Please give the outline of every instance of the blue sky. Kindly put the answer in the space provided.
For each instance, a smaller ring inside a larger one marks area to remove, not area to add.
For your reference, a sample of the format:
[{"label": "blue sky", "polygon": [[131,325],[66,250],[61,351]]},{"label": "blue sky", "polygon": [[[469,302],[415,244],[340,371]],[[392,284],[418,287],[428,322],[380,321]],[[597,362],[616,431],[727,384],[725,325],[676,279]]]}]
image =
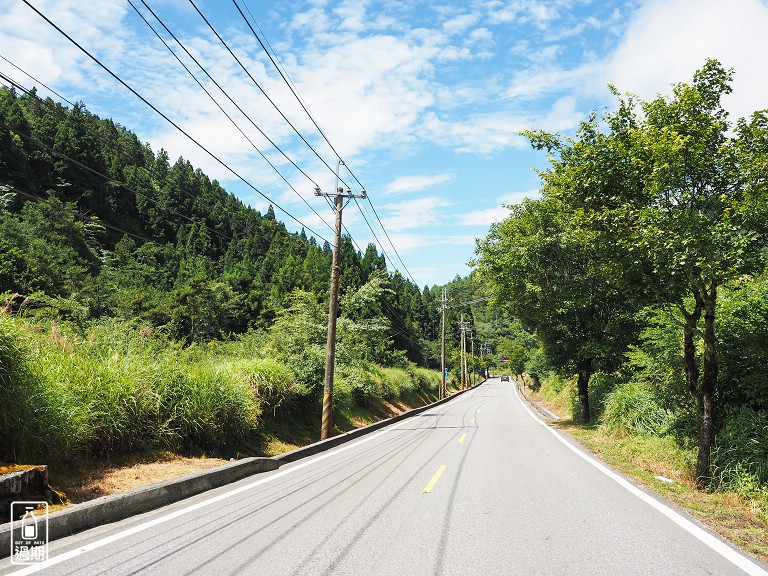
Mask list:
[{"label": "blue sky", "polygon": [[[237,0],[237,4],[254,18],[315,120],[365,189],[388,234],[384,235],[368,203],[350,204],[344,211],[344,224],[362,249],[375,238],[362,216],[367,217],[392,266],[412,277],[419,286],[439,284],[468,273],[476,238],[486,235],[490,222],[504,218],[506,204],[537,196],[538,178],[533,169],[547,166],[544,154],[532,151],[518,132],[530,128],[570,133],[591,111],[613,106],[607,83],[645,98],[669,91],[670,84],[687,80],[710,56],[735,69],[734,91],[726,103],[734,118],[767,107],[768,4],[763,0],[694,0],[600,1],[596,0],[292,1]],[[323,199],[314,196],[314,182],[329,193],[335,186],[335,176],[285,122],[213,34],[188,0],[145,0],[257,126],[310,178],[291,165],[213,85],[163,30],[163,36],[253,142],[241,135],[189,76],[125,0],[29,0],[36,7],[264,194],[324,238],[332,239],[333,214]],[[249,204],[262,211],[271,203],[234,177],[89,60],[20,0],[0,0],[0,54],[72,101],[83,101],[90,111],[128,127],[155,150],[166,148],[173,160],[182,155]],[[256,81],[329,166],[336,167],[336,158],[276,71],[237,10],[234,0],[194,0]],[[0,70],[28,87],[34,82],[1,59]],[[132,3],[161,31],[141,0]],[[278,210],[276,216],[296,231],[301,227]],[[279,175],[261,158],[254,145],[279,169]],[[341,178],[356,185],[344,169]]]}]

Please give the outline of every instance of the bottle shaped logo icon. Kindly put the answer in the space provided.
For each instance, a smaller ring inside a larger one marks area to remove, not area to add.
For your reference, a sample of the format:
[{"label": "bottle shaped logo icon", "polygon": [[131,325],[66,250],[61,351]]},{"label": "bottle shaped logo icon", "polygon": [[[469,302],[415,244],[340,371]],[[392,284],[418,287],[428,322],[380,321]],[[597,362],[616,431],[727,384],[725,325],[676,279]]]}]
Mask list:
[{"label": "bottle shaped logo icon", "polygon": [[37,518],[34,514],[31,508],[27,508],[27,512],[23,517],[21,522],[22,536],[23,540],[36,540],[38,531]]}]

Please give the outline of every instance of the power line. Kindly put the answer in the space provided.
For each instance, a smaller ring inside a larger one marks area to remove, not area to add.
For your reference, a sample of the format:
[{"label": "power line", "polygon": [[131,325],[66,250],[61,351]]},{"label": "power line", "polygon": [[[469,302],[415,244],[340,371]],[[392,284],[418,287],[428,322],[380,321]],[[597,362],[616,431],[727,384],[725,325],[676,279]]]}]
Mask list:
[{"label": "power line", "polygon": [[[334,170],[320,155],[302,134],[298,130],[256,80],[229,46],[197,6],[193,0],[189,0],[190,3],[217,38],[263,95],[291,128],[315,155],[332,173],[337,174]],[[351,187],[341,180],[347,188]]]},{"label": "power line", "polygon": [[[10,88],[17,88],[29,97],[34,99],[64,120],[68,120],[66,109],[60,106],[56,106],[49,101],[45,100],[5,74],[0,71],[0,80],[4,80]],[[83,165],[83,167],[135,194],[158,207],[158,201],[145,193],[136,190],[110,177],[94,171],[89,167]],[[167,175],[163,181],[169,185],[173,185],[174,190],[196,201],[200,199],[200,195],[195,195],[176,183],[170,183]],[[172,214],[194,223],[200,222],[167,207],[162,208]],[[144,165],[130,164],[143,171],[151,178],[155,178],[155,173]],[[58,154],[67,159],[78,162],[62,154],[35,140],[36,144],[47,149],[53,153]],[[96,133],[95,136],[106,149],[109,145],[101,133]],[[207,229],[215,234],[231,240],[232,238],[205,225]],[[15,64],[4,58],[7,62],[32,79],[37,80]],[[70,101],[43,84],[49,90],[67,102],[74,106]],[[122,149],[114,149],[115,153],[119,155],[124,154]],[[86,134],[81,131],[81,135]]]},{"label": "power line", "polygon": [[[38,140],[23,133],[16,133],[22,138],[49,152],[67,160],[72,163],[102,178],[109,183],[117,185],[137,195],[141,194],[145,199],[157,205],[157,200],[148,197],[127,185],[82,163],[75,159],[44,144]],[[390,304],[386,297],[382,297],[381,302],[392,316],[393,326],[397,331],[391,334],[390,337],[406,335],[418,341],[422,337],[410,328],[397,309]],[[153,242],[153,239],[125,230],[99,217],[98,223],[106,228],[122,233],[142,241]],[[0,183],[3,188],[37,201],[45,201],[46,199],[24,191],[7,184]],[[37,98],[42,104],[47,105],[41,98],[35,96],[27,89],[0,72],[0,78],[23,91],[31,97]],[[175,211],[166,209],[172,214],[180,217],[192,223],[201,223],[197,220]],[[203,224],[203,226],[211,232],[232,241],[232,238]],[[362,249],[350,233],[349,238],[361,254]],[[9,126],[0,121],[0,126],[10,130]]]},{"label": "power line", "polygon": [[317,237],[327,242],[324,237],[302,222],[267,196],[192,136],[145,98],[75,40],[36,8],[27,0],[21,0],[63,36],[79,49],[95,63],[175,128],[184,135],[228,171],[294,221],[304,227]]},{"label": "power line", "polygon": [[[236,0],[233,0],[233,3],[258,42],[280,75],[320,134],[340,161],[341,157],[327,137],[305,105],[294,84],[288,77],[282,66],[277,63],[270,52],[264,44],[259,36],[253,28],[238,4]],[[266,37],[245,3],[243,3],[252,20],[266,40]],[[362,185],[358,180],[358,184],[364,189]],[[350,170],[350,174],[354,177]]]},{"label": "power line", "polygon": [[415,280],[408,270],[399,254],[396,249],[388,233],[387,233],[379,216],[369,197],[368,200],[369,203],[374,212],[375,216],[379,223],[395,253],[399,261],[412,281],[416,284]]},{"label": "power line", "polygon": [[[277,64],[270,53],[264,45],[258,35],[253,29],[235,0],[233,2],[253,34],[285,82],[317,129],[320,134],[337,157],[337,158],[343,162],[343,160],[333,145],[326,136],[324,132],[320,127],[304,104],[298,93],[295,89],[295,84],[288,78],[287,71],[284,76],[282,67]],[[266,40],[266,36],[258,25],[250,10],[243,0],[243,4],[257,27]],[[352,177],[363,190],[365,187],[350,169],[349,172]]]},{"label": "power line", "polygon": [[[130,192],[157,206],[159,202],[143,192],[139,192],[126,184],[100,172],[48,146],[28,135],[18,133],[20,137],[31,141],[36,145],[73,163],[105,179],[109,183],[117,185]],[[64,121],[68,120],[66,109],[52,105],[38,96],[30,90],[6,75],[0,71],[0,78],[12,88],[17,88],[56,114]],[[172,214],[194,223],[200,222],[174,210],[164,207],[163,209]],[[198,200],[199,198],[183,188],[176,186],[175,190],[194,200]],[[145,171],[150,177],[154,177],[154,173],[145,166],[141,165],[132,165],[141,170]],[[210,227],[204,226],[210,231],[229,240],[234,239]],[[108,144],[98,132],[95,137],[107,148]],[[17,66],[9,61],[16,68],[34,80],[34,78]],[[52,92],[74,106],[71,102],[46,86]],[[114,150],[119,155],[123,150]],[[167,176],[165,180],[168,183]]]},{"label": "power line", "polygon": [[[153,242],[153,240],[145,237],[125,230],[112,224],[108,223],[97,217],[95,221],[100,225],[140,240],[148,242]],[[0,182],[0,190],[8,190],[22,195],[32,200],[45,202],[47,199],[19,189],[11,185]],[[78,213],[78,214],[83,221],[87,221],[88,219],[85,215]]]},{"label": "power line", "polygon": [[[392,306],[386,298],[386,296],[382,296],[380,301],[394,317],[398,322],[392,322],[395,324],[399,323],[402,330],[394,334],[393,335],[403,334],[407,332],[413,339],[418,340],[423,336],[416,333],[408,327],[406,322],[400,314],[397,309]],[[352,236],[344,225],[342,225],[347,234],[347,236],[361,255],[363,251],[360,246]],[[418,291],[418,286],[414,283],[414,284]],[[386,254],[383,255],[387,258]]]},{"label": "power line", "polygon": [[[236,0],[232,0],[239,13],[269,59],[302,108],[325,141],[359,186],[364,189],[365,188],[360,181],[355,175],[346,165],[338,152],[319,125],[304,103],[297,90],[294,84],[290,79],[288,75],[273,57],[242,11]],[[412,275],[404,263],[385,228],[369,196],[368,201],[372,208],[376,219],[385,235],[397,258],[409,278],[416,284],[416,282]],[[264,37],[268,44],[266,37],[248,8],[244,0],[242,1],[254,23]],[[386,253],[383,244],[376,239],[382,251],[395,269],[397,268]],[[375,237],[377,236],[363,214],[369,228]]]},{"label": "power line", "polygon": [[[100,172],[63,153],[58,151],[34,138],[21,132],[15,133],[23,139],[47,151],[68,161],[93,174],[102,178],[107,182],[118,186],[133,193],[135,195],[140,195],[137,191],[123,183]],[[233,242],[233,238],[209,227],[200,221],[177,212],[166,208],[167,211],[188,221],[195,224],[202,224],[207,230]],[[0,121],[0,125],[11,131],[11,128],[4,123]],[[148,200],[154,202],[157,206],[157,202],[143,195]],[[4,76],[1,72],[0,76]]]},{"label": "power line", "polygon": [[15,68],[28,77],[36,83],[42,86],[47,90],[57,96],[59,99],[64,101],[74,107],[76,105],[70,101],[48,86],[44,83],[34,77],[6,58],[0,54],[0,58]]},{"label": "power line", "polygon": [[[332,227],[304,198],[278,169],[253,142],[206,88],[202,84],[195,75],[178,56],[144,16],[136,7],[131,0],[127,0],[133,9],[198,85],[213,102],[232,124],[267,163],[321,221],[332,231]],[[290,162],[304,175],[317,186],[311,178],[283,152],[281,148],[266,135],[215,80],[211,76],[206,70],[148,5],[142,0],[142,4],[150,11],[155,18],[172,37],[177,43],[219,89],[269,142]]]},{"label": "power line", "polygon": [[[107,182],[118,186],[158,206],[157,200],[97,170],[41,142],[32,136],[19,132],[17,134],[23,139],[28,141],[52,154],[56,155],[102,178]],[[64,111],[57,109],[35,95],[29,90],[0,71],[0,78],[13,87],[18,88],[28,95],[51,109],[61,117]],[[166,207],[162,208],[167,212],[195,224],[201,224],[209,231],[228,240],[233,241],[232,237],[210,227],[196,219]],[[199,198],[179,187],[179,191],[194,200]],[[143,169],[148,173],[152,174],[146,167],[138,166],[138,168]],[[5,127],[10,130],[10,127],[0,122]]]}]

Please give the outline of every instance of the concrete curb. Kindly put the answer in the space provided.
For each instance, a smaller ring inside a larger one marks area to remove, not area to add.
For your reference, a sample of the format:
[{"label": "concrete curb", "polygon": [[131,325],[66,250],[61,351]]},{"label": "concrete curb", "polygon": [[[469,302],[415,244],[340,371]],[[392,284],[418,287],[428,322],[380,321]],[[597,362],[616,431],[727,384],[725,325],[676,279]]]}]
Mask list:
[{"label": "concrete curb", "polygon": [[[110,495],[85,502],[50,514],[47,523],[49,542],[90,528],[124,519],[236,481],[251,475],[277,469],[281,464],[271,458],[254,458],[242,459],[211,470],[202,471],[123,493]],[[12,524],[8,523],[0,526],[0,558],[9,556],[12,532],[15,531],[18,539],[21,525],[19,520]],[[45,524],[43,520],[40,524],[42,530]]]},{"label": "concrete curb", "polygon": [[[134,515],[150,511],[175,502],[242,479],[249,476],[278,469],[281,465],[323,452],[362,436],[445,403],[462,394],[478,387],[483,381],[468,389],[458,391],[446,398],[425,406],[413,409],[396,416],[283,454],[273,458],[246,458],[210,470],[206,470],[126,492],[97,498],[50,514],[48,518],[48,539],[51,541],[98,526],[119,521]],[[0,559],[10,555],[11,538],[13,531],[19,537],[21,522],[0,524]],[[39,526],[45,527],[45,520]]]},{"label": "concrete curb", "polygon": [[553,421],[560,421],[561,418],[536,402],[530,399],[524,390],[524,386],[519,381],[515,380],[519,392],[521,397],[526,403],[540,413],[546,420]]}]

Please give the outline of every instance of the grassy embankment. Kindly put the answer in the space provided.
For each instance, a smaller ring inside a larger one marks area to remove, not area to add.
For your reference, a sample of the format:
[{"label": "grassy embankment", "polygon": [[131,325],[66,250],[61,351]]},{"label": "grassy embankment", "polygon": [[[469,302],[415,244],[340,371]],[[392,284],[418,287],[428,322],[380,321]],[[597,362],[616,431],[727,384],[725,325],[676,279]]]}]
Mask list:
[{"label": "grassy embankment", "polygon": [[[535,393],[526,389],[528,396],[562,418],[556,425],[570,434],[586,447],[613,467],[632,478],[642,486],[667,498],[690,513],[725,538],[762,560],[768,562],[768,489],[753,482],[739,481],[736,473],[728,484],[722,481],[728,473],[727,466],[738,470],[739,464],[733,462],[714,468],[715,475],[720,474],[720,481],[713,482],[714,488],[707,491],[697,491],[695,484],[696,445],[672,433],[653,433],[660,418],[665,418],[651,402],[643,402],[642,390],[637,390],[612,397],[598,387],[595,396],[599,416],[595,423],[587,425],[576,422],[575,383],[555,376],[542,379],[541,389]],[[671,483],[657,477],[669,479]]]},{"label": "grassy embankment", "polygon": [[[0,432],[2,451],[0,462],[49,463],[54,485],[82,483],[82,472],[113,466],[139,467],[159,459],[186,471],[249,455],[274,455],[318,440],[321,382],[314,382],[279,360],[265,355],[265,336],[253,333],[237,340],[185,347],[142,329],[112,322],[80,330],[53,321],[35,322],[0,314]],[[335,390],[335,423],[338,433],[436,400],[440,373],[412,366],[389,368],[363,363],[353,366],[338,366]],[[216,457],[197,466],[178,455]]]}]

